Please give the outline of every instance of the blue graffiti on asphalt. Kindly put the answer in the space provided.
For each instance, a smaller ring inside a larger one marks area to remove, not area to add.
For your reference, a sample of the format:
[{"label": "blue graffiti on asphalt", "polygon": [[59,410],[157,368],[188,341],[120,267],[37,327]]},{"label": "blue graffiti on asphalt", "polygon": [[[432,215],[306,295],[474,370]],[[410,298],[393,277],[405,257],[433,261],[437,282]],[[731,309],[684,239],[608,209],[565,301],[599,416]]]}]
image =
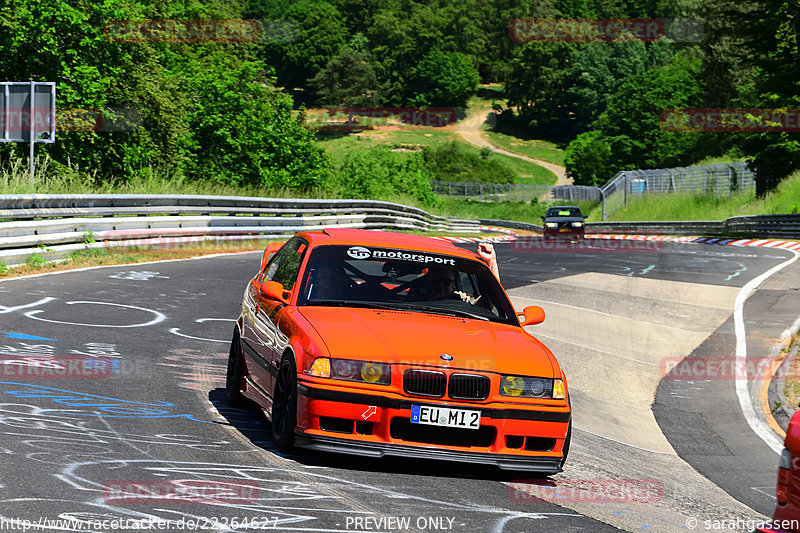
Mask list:
[{"label": "blue graffiti on asphalt", "polygon": [[56,342],[59,340],[55,339],[48,338],[27,334],[6,332],[5,336],[11,338],[15,339],[28,340],[55,341]]},{"label": "blue graffiti on asphalt", "polygon": [[21,384],[17,382],[0,382],[0,385],[10,385],[16,387],[25,387],[21,390],[7,390],[2,392],[18,398],[43,398],[68,407],[91,408],[97,409],[93,412],[81,412],[73,410],[46,409],[39,412],[58,415],[99,416],[113,418],[134,418],[145,419],[168,418],[184,418],[194,421],[208,423],[215,422],[204,420],[200,420],[189,414],[174,414],[167,410],[156,408],[175,406],[171,403],[162,401],[151,403],[145,403],[100,396],[30,384]]}]

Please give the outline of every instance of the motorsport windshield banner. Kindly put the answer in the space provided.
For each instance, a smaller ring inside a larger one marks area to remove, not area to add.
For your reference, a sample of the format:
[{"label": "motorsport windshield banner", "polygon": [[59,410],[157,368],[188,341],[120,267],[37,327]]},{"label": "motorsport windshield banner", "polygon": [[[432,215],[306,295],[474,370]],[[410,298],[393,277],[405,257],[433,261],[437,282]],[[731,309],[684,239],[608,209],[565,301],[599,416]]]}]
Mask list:
[{"label": "motorsport windshield banner", "polygon": [[422,251],[354,245],[327,245],[314,248],[310,262],[327,261],[368,261],[378,263],[404,263],[409,271],[420,272],[425,269],[438,266],[479,275],[488,273],[488,266],[486,272],[481,271],[481,264],[486,267],[485,263],[462,258]]}]

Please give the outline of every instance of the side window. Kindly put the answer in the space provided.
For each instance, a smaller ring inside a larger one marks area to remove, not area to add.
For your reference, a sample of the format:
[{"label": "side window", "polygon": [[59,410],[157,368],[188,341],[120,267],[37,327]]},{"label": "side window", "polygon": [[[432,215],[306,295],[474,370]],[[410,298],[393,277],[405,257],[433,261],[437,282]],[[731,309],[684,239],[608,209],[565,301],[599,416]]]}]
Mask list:
[{"label": "side window", "polygon": [[281,248],[267,265],[260,281],[275,281],[281,283],[286,289],[291,291],[299,273],[300,266],[304,257],[307,247],[306,243],[298,238],[289,242]]}]

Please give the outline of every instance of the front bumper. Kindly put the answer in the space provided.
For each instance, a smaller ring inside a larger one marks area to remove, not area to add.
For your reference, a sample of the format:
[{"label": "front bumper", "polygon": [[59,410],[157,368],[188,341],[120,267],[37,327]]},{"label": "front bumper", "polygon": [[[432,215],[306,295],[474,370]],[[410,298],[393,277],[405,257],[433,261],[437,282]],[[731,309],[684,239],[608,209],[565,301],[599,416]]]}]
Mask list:
[{"label": "front bumper", "polygon": [[[468,402],[441,401],[425,398],[402,398],[342,390],[320,388],[301,383],[298,387],[298,415],[297,444],[312,449],[374,457],[399,456],[494,464],[504,469],[548,473],[561,472],[562,451],[571,417],[569,405],[509,405],[497,402],[480,404]],[[481,411],[481,429],[473,430],[410,423],[411,405],[425,405]]]},{"label": "front bumper", "polygon": [[504,470],[553,474],[561,472],[561,457],[529,457],[513,455],[500,455],[477,452],[471,452],[396,444],[387,444],[357,441],[297,432],[295,442],[297,446],[318,451],[341,453],[366,457],[382,458],[388,456],[452,461],[485,464],[492,464]]},{"label": "front bumper", "polygon": [[568,227],[570,228],[543,228],[543,237],[548,238],[579,239],[585,238],[585,227],[577,228]]}]

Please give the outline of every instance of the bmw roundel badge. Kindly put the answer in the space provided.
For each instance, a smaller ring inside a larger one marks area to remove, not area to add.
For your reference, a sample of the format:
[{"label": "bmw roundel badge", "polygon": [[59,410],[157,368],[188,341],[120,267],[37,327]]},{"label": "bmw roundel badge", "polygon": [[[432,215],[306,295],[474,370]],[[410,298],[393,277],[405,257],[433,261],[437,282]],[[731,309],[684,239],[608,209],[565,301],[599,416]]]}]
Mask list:
[{"label": "bmw roundel badge", "polygon": [[440,357],[442,360],[447,361],[453,361],[454,359],[454,357],[448,354],[441,354]]}]

